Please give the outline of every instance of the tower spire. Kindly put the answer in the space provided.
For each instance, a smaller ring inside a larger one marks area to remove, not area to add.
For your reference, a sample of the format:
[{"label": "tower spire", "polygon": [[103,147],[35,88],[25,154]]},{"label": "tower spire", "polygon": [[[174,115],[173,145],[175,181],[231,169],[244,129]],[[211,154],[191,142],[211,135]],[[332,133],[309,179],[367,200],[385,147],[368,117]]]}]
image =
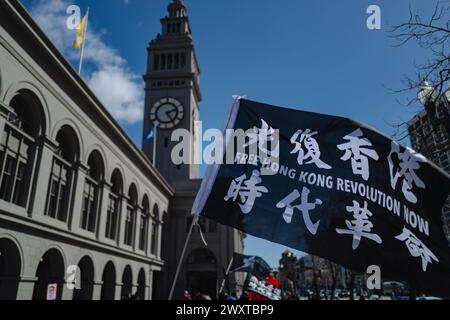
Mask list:
[{"label": "tower spire", "polygon": [[174,18],[178,18],[183,17],[186,15],[187,9],[186,5],[185,5],[183,0],[172,0],[172,1],[168,6],[169,17]]}]

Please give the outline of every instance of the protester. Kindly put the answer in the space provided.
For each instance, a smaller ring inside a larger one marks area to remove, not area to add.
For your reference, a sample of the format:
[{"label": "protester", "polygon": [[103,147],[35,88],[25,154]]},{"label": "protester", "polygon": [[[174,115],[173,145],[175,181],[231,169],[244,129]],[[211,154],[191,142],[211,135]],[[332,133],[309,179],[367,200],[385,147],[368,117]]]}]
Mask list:
[{"label": "protester", "polygon": [[191,296],[190,295],[189,291],[185,290],[187,291],[184,291],[182,300],[187,301],[192,300]]}]

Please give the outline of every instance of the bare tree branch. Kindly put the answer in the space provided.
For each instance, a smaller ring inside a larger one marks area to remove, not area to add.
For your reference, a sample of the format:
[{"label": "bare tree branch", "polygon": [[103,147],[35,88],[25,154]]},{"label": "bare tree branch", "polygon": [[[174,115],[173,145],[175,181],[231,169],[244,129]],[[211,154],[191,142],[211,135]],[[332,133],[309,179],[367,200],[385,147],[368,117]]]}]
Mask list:
[{"label": "bare tree branch", "polygon": [[[396,25],[390,28],[389,33],[390,38],[395,40],[394,46],[402,46],[414,41],[419,47],[430,50],[430,58],[425,62],[416,66],[417,71],[415,77],[406,77],[403,81],[404,87],[393,92],[402,93],[415,90],[415,94],[423,81],[427,81],[435,87],[436,92],[440,95],[446,90],[450,79],[450,1],[441,1],[436,3],[433,13],[429,19],[424,19],[410,7],[409,12],[409,21]],[[415,97],[410,102],[411,105],[416,102]]]}]

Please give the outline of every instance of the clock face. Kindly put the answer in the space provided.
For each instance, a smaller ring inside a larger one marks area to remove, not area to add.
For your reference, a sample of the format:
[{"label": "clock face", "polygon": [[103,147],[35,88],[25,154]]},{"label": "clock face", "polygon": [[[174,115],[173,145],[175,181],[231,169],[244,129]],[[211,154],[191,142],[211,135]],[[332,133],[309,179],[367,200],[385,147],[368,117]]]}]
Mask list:
[{"label": "clock face", "polygon": [[174,128],[180,124],[184,117],[184,109],[181,103],[174,99],[170,98],[166,98],[160,100],[156,102],[151,110],[150,117],[151,121],[160,129],[170,129]]}]

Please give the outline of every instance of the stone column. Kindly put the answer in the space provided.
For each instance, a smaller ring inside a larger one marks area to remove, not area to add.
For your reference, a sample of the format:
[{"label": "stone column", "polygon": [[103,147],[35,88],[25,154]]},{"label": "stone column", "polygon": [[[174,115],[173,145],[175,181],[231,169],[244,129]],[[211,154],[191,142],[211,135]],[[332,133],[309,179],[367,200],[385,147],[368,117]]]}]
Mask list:
[{"label": "stone column", "polygon": [[64,301],[69,301],[73,300],[74,290],[69,290],[66,285],[65,283],[64,283],[62,288],[58,287],[59,292],[61,289],[62,291],[62,298],[60,298]]},{"label": "stone column", "polygon": [[138,206],[136,212],[136,216],[134,229],[135,233],[134,236],[133,251],[136,252],[141,252],[141,250],[139,248],[140,227],[140,225],[142,208]]},{"label": "stone column", "polygon": [[51,173],[54,153],[57,145],[46,137],[42,137],[39,143],[39,146],[37,154],[37,159],[35,159],[35,163],[33,173],[32,187],[29,194],[29,202],[28,212],[30,217],[32,216],[43,217],[45,214],[47,196]]},{"label": "stone column", "polygon": [[124,247],[125,233],[125,221],[127,213],[127,209],[128,199],[124,194],[122,197],[121,206],[121,210],[118,229],[119,230],[118,243],[118,247],[122,248]]},{"label": "stone column", "polygon": [[147,240],[146,238],[147,244],[146,250],[145,252],[147,257],[151,257],[151,246],[152,230],[154,219],[153,215],[150,215],[148,219],[148,224],[147,229],[148,227],[147,236]]},{"label": "stone column", "polygon": [[4,128],[5,128],[6,120],[0,112],[0,137],[3,136]]},{"label": "stone column", "polygon": [[38,279],[39,278],[33,277],[21,277],[19,284],[17,296],[17,300],[20,301],[31,301],[33,298],[33,293],[35,284]]},{"label": "stone column", "polygon": [[72,205],[72,209],[69,221],[69,229],[75,232],[79,231],[81,226],[81,218],[83,202],[83,196],[85,181],[87,172],[87,168],[84,164],[80,163],[76,166],[74,177],[75,175],[75,185],[72,199],[73,199]]},{"label": "stone column", "polygon": [[161,253],[162,247],[161,249],[162,239],[162,227],[163,225],[161,221],[158,221],[157,224],[157,235],[156,240],[157,244],[156,251],[156,258],[159,259],[161,258]]},{"label": "stone column", "polygon": [[93,287],[92,300],[95,301],[99,301],[101,298],[101,293],[103,282],[101,281],[96,281],[95,283],[94,281]]},{"label": "stone column", "polygon": [[122,292],[122,288],[123,284],[122,283],[118,283],[116,284],[115,293],[115,300],[119,300],[119,302],[122,298],[121,294]]},{"label": "stone column", "polygon": [[98,214],[99,216],[97,220],[98,225],[97,226],[98,233],[97,234],[97,239],[104,242],[106,239],[105,234],[106,228],[107,212],[109,201],[109,196],[112,187],[109,183],[105,182],[103,184],[102,193],[102,197],[101,202],[99,205],[99,210]]},{"label": "stone column", "polygon": [[131,292],[132,294],[136,294],[138,291],[138,284],[134,283],[135,284],[132,284]]},{"label": "stone column", "polygon": [[153,288],[154,278],[153,280],[154,275],[154,271],[151,269],[150,268],[149,276],[148,287],[146,291],[146,300],[153,300]]}]

